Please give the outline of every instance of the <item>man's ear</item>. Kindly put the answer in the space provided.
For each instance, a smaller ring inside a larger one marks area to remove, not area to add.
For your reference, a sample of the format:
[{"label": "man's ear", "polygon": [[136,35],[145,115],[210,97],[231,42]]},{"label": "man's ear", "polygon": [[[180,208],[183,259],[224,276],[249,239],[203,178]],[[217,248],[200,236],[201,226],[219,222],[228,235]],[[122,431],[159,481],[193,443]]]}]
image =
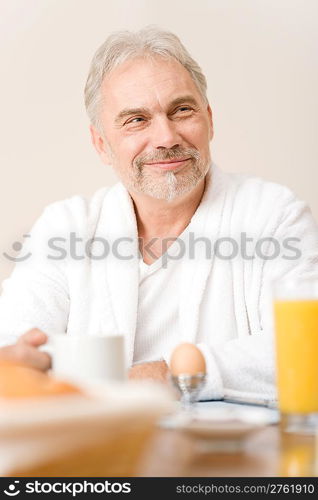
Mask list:
[{"label": "man's ear", "polygon": [[105,139],[104,138],[93,125],[90,125],[89,130],[90,128],[91,140],[93,145],[99,155],[104,163],[109,165],[110,163],[111,165],[111,160],[109,147]]},{"label": "man's ear", "polygon": [[212,110],[209,104],[208,103],[207,110],[209,116],[210,134],[209,139],[212,140],[214,134],[213,123],[213,119]]}]

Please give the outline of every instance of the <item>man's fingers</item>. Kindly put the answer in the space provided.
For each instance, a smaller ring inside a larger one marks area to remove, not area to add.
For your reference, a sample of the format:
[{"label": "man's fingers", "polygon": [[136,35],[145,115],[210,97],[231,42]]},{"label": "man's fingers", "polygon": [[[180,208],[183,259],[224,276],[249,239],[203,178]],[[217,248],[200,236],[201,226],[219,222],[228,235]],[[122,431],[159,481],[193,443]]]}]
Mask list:
[{"label": "man's fingers", "polygon": [[51,368],[51,358],[48,353],[39,351],[38,349],[30,345],[25,345],[21,348],[25,348],[22,354],[22,361],[28,365],[34,368],[42,371],[46,371]]},{"label": "man's fingers", "polygon": [[39,370],[44,371],[48,370],[51,366],[51,357],[45,352],[41,351],[37,348],[46,343],[48,338],[46,334],[37,328],[28,331],[20,337],[15,345],[7,347],[2,357],[13,361],[22,363]]},{"label": "man's fingers", "polygon": [[31,330],[30,330],[21,336],[18,340],[18,344],[21,343],[25,343],[35,347],[45,344],[48,338],[46,334],[40,330],[36,328],[35,328]]},{"label": "man's fingers", "polygon": [[37,348],[32,346],[25,342],[21,342],[14,345],[6,346],[0,349],[0,360],[12,361],[17,363],[21,363],[41,371],[47,371],[51,366],[51,359],[49,355],[44,352],[40,352]]}]

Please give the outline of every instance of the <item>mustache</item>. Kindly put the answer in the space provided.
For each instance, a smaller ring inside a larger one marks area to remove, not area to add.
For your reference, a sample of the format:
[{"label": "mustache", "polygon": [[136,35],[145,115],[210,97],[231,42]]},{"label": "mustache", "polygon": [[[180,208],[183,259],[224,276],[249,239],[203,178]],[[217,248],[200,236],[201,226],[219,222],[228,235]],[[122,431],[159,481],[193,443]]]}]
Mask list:
[{"label": "mustache", "polygon": [[138,157],[134,160],[134,164],[137,168],[141,168],[147,163],[152,163],[161,161],[172,160],[179,160],[185,158],[190,158],[197,162],[200,158],[200,153],[194,148],[184,148],[177,146],[175,148],[158,150],[152,153],[145,154]]}]

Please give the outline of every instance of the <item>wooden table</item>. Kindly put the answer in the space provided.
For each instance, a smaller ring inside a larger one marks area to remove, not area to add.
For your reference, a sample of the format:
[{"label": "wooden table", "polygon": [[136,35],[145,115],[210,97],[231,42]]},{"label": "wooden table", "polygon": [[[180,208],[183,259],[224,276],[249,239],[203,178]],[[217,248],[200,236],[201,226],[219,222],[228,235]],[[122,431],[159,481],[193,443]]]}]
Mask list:
[{"label": "wooden table", "polygon": [[[140,461],[138,445],[140,438],[137,432],[136,442],[133,441],[134,432],[130,437],[124,433],[120,441],[117,437],[112,444],[108,438],[104,447],[102,441],[79,452],[76,450],[48,462],[38,464],[29,469],[13,469],[10,475],[17,476],[109,476],[170,477],[277,477],[318,476],[317,445],[318,439],[312,436],[284,433],[278,424],[271,424],[260,428],[246,437],[240,449],[233,452],[215,449],[215,441],[205,438],[200,440],[186,431],[157,427]],[[134,453],[139,459],[136,471],[136,461],[124,463],[128,460],[127,447],[127,438]]]},{"label": "wooden table", "polygon": [[138,475],[144,477],[261,477],[265,476],[272,477],[282,476],[286,477],[305,476],[318,476],[318,470],[316,456],[316,439],[312,436],[289,434],[281,432],[280,426],[276,424],[263,427],[245,441],[243,449],[235,453],[202,451],[197,439],[184,432],[175,430],[158,430],[141,463]]}]

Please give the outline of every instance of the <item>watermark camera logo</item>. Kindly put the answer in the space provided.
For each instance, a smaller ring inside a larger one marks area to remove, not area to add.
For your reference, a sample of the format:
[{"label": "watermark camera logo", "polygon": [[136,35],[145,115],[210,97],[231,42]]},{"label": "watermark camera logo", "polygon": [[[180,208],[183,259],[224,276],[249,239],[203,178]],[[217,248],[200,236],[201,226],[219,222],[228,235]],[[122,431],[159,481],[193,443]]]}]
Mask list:
[{"label": "watermark camera logo", "polygon": [[10,497],[17,496],[20,492],[20,490],[16,489],[16,484],[19,484],[20,482],[19,480],[15,480],[13,484],[12,482],[8,487],[9,492],[5,489],[4,491],[5,495],[10,496]]},{"label": "watermark camera logo", "polygon": [[[4,252],[3,255],[4,257],[13,262],[22,262],[26,260],[32,255],[31,252],[30,252],[25,255],[12,256]],[[23,244],[19,241],[17,241],[12,244],[12,248],[15,252],[19,252],[23,249]],[[22,238],[28,238],[32,236],[28,234],[26,234],[22,236],[24,237]]]}]

